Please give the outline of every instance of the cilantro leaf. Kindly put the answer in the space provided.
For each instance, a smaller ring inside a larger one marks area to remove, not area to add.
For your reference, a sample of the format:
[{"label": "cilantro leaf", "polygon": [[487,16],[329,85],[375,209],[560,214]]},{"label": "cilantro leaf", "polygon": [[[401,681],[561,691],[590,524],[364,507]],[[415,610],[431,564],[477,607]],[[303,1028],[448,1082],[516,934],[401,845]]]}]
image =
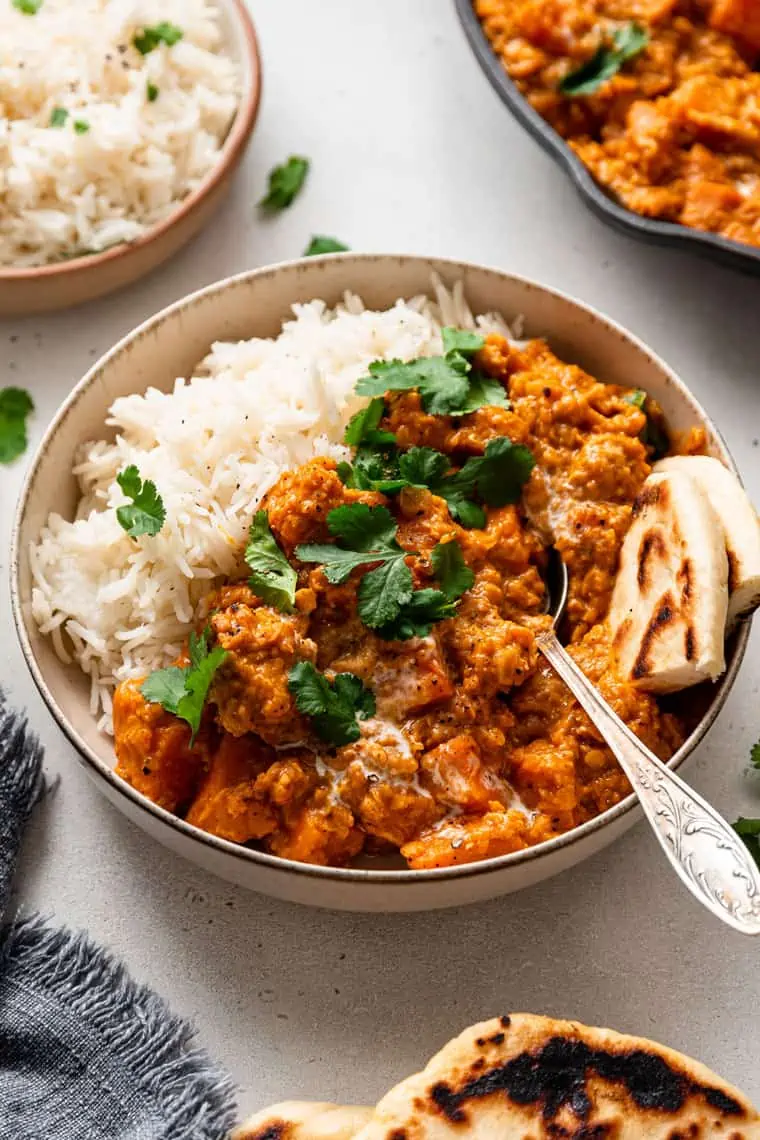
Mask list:
[{"label": "cilantro leaf", "polygon": [[295,553],[298,559],[307,563],[320,563],[329,582],[333,584],[342,584],[354,569],[377,562],[397,561],[405,557],[405,553],[395,540],[397,525],[387,508],[381,506],[371,507],[361,502],[336,508],[328,513],[327,522],[330,532],[345,545],[326,544],[304,544],[297,547]]},{"label": "cilantro leaf", "polygon": [[471,373],[468,395],[461,407],[450,414],[455,415],[463,415],[471,413],[484,406],[495,406],[509,409],[511,405],[503,386],[498,380],[481,373]]},{"label": "cilantro leaf", "polygon": [[405,561],[405,551],[394,558],[389,558],[381,565],[364,575],[359,587],[357,609],[363,623],[373,629],[395,619],[401,607],[410,601],[413,591],[413,581],[411,571]]},{"label": "cilantro leaf", "polygon": [[442,591],[430,588],[426,588],[413,592],[408,601],[401,605],[395,618],[376,628],[375,632],[384,640],[407,640],[413,637],[425,637],[429,635],[435,623],[455,616],[457,611],[456,602],[448,598]]},{"label": "cilantro leaf", "polygon": [[249,581],[250,588],[266,603],[283,612],[292,612],[294,604],[297,581],[297,572],[290,564],[274,538],[270,528],[266,511],[260,509],[254,517],[249,533],[249,541],[245,551],[245,560],[252,572]]},{"label": "cilantro leaf", "polygon": [[[360,447],[355,454],[353,464],[345,462],[339,464],[337,470],[339,476],[346,486],[353,489],[377,491],[386,494],[395,494],[406,486],[406,481],[399,475],[399,458],[395,447],[388,445]],[[385,433],[369,433],[380,435]]]},{"label": "cilantro leaf", "polygon": [[151,103],[155,102],[159,98],[160,91],[159,87],[149,80],[146,84],[146,97],[148,102]]},{"label": "cilantro leaf", "polygon": [[459,491],[454,488],[441,487],[435,491],[446,500],[452,518],[466,529],[482,529],[486,524],[486,514],[482,507],[468,498],[465,492]]},{"label": "cilantro leaf", "polygon": [[176,715],[179,704],[186,691],[185,683],[187,672],[187,667],[172,666],[167,668],[155,671],[148,676],[141,686],[140,691],[148,702],[161,704],[164,709]]},{"label": "cilantro leaf", "polygon": [[755,768],[760,769],[760,741],[757,741],[752,747],[750,751],[750,757],[751,763]]},{"label": "cilantro leaf", "polygon": [[15,387],[0,388],[0,463],[8,464],[25,452],[28,443],[26,425],[27,417],[34,409],[33,401],[25,390]]},{"label": "cilantro leaf", "polygon": [[447,456],[433,449],[425,447],[413,447],[399,457],[399,471],[408,484],[414,486],[432,487],[439,482],[450,468],[450,462]]},{"label": "cilantro leaf", "polygon": [[135,48],[143,55],[149,54],[157,48],[162,43],[169,47],[173,46],[183,38],[184,33],[182,29],[170,22],[161,22],[155,25],[144,27],[140,33],[136,33],[132,41]]},{"label": "cilantro leaf", "polygon": [[431,414],[448,414],[466,401],[469,391],[468,373],[470,366],[463,356],[455,352],[451,357],[424,357],[407,363],[397,360],[372,362],[369,367],[369,376],[359,380],[355,389],[358,395],[381,396],[388,391],[419,389],[424,409]]},{"label": "cilantro leaf", "polygon": [[82,135],[88,133],[90,130],[90,125],[88,121],[82,119],[78,119],[74,121],[73,125],[75,133]]},{"label": "cilantro leaf", "polygon": [[43,4],[43,0],[12,0],[13,7],[17,9],[18,11],[27,15],[35,15],[39,11]]},{"label": "cilantro leaf", "polygon": [[385,413],[385,403],[382,397],[376,397],[352,417],[346,427],[344,434],[344,443],[355,447],[365,442],[377,445],[395,445],[396,440],[393,433],[377,431],[378,426]]},{"label": "cilantro leaf", "polygon": [[69,112],[65,108],[57,106],[52,110],[49,122],[50,127],[55,128],[60,128],[65,125],[69,117]]},{"label": "cilantro leaf", "polygon": [[437,544],[432,553],[431,559],[435,575],[441,586],[442,591],[446,598],[453,601],[461,597],[467,590],[471,589],[475,581],[475,576],[473,572],[465,563],[461,547],[456,540]]},{"label": "cilantro leaf", "polygon": [[359,739],[361,734],[358,721],[374,716],[376,704],[373,693],[365,687],[360,678],[351,673],[339,673],[331,681],[310,662],[300,661],[292,667],[288,676],[288,685],[299,711],[310,718],[317,735],[329,745],[336,747],[352,743]]},{"label": "cilantro leaf", "polygon": [[605,82],[616,74],[626,62],[638,55],[649,43],[649,33],[635,22],[630,22],[614,30],[610,44],[601,44],[591,58],[565,75],[558,85],[561,92],[567,96],[574,97],[595,94]]},{"label": "cilantro leaf", "polygon": [[305,257],[335,252],[343,252],[349,250],[349,247],[336,239],[325,235],[314,235],[311,240],[303,255]]},{"label": "cilantro leaf", "polygon": [[126,496],[131,499],[133,505],[119,507],[116,511],[117,521],[130,537],[145,535],[154,536],[159,533],[166,517],[165,507],[153,481],[148,480],[142,481],[136,466],[131,464],[117,476],[117,483]]},{"label": "cilantro leaf", "polygon": [[273,168],[270,172],[268,178],[268,189],[266,194],[259,202],[260,207],[270,212],[277,212],[290,206],[301,190],[307,177],[310,164],[308,159],[298,156],[290,156],[286,162]]},{"label": "cilantro leaf", "polygon": [[653,454],[652,458],[656,460],[666,455],[670,447],[670,441],[666,432],[650,414],[647,408],[648,395],[644,390],[636,389],[626,394],[624,401],[634,406],[646,414],[646,423],[639,437],[642,443],[652,449]]},{"label": "cilantro leaf", "polygon": [[735,831],[742,839],[756,863],[760,866],[760,819],[745,818],[741,817],[732,825]]},{"label": "cilantro leaf", "polygon": [[485,345],[485,338],[480,334],[471,331],[448,326],[442,329],[442,335],[444,354],[456,351],[465,356],[473,355]]},{"label": "cilantro leaf", "polygon": [[481,498],[490,506],[498,507],[518,502],[521,495],[522,487],[529,479],[536,462],[532,453],[525,445],[513,443],[508,437],[499,437],[489,441],[477,475],[477,488]]},{"label": "cilantro leaf", "polygon": [[217,671],[228,655],[222,647],[216,647],[209,652],[210,628],[206,627],[200,637],[191,632],[189,640],[189,653],[191,664],[185,667],[174,666],[151,673],[143,683],[140,690],[147,701],[160,704],[169,712],[186,721],[191,729],[191,747],[194,742],[200,727],[203,711],[211,683]]}]

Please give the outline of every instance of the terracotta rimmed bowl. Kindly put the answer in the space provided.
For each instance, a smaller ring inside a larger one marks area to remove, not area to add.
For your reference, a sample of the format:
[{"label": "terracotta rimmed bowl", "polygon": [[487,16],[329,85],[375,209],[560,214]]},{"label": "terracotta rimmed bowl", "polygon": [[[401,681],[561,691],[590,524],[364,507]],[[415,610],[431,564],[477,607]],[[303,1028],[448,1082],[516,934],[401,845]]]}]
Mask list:
[{"label": "terracotta rimmed bowl", "polygon": [[100,297],[136,281],[170,258],[202,230],[223,200],[244,154],[256,122],[261,96],[261,65],[257,37],[245,0],[219,0],[218,6],[225,50],[241,68],[242,88],[239,106],[216,161],[199,186],[173,209],[171,213],[135,241],[116,245],[98,253],[38,267],[18,269],[0,267],[0,317],[20,316],[66,308]]},{"label": "terracotta rimmed bowl", "polygon": [[572,181],[585,203],[601,220],[620,232],[655,245],[689,250],[705,258],[752,275],[760,275],[760,248],[729,239],[717,234],[640,215],[624,206],[594,178],[589,170],[568,144],[525,98],[507,73],[500,58],[495,53],[473,8],[473,0],[454,0],[459,18],[471,47],[483,71],[500,98],[515,118],[536,140]]},{"label": "terracotta rimmed bowl", "polygon": [[[478,901],[526,887],[574,865],[614,841],[640,817],[633,796],[572,832],[528,850],[461,867],[428,871],[320,868],[286,861],[208,835],[153,804],[115,775],[112,741],[99,733],[90,712],[87,679],[74,667],[62,666],[48,640],[39,635],[30,613],[31,579],[27,551],[52,510],[71,519],[78,494],[71,466],[79,443],[104,436],[106,412],[115,398],[152,387],[169,390],[176,376],[188,376],[214,340],[276,335],[292,304],[319,297],[334,305],[346,289],[358,292],[371,307],[387,307],[399,298],[428,292],[434,271],[449,285],[461,279],[474,312],[497,309],[508,317],[523,313],[527,335],[546,335],[555,351],[608,381],[645,389],[660,402],[673,429],[682,431],[698,423],[706,428],[709,451],[733,468],[732,460],[719,434],[687,388],[662,361],[623,328],[571,298],[509,273],[460,262],[414,257],[347,254],[291,262],[250,272],[215,284],[167,308],[128,335],[85,375],[61,407],[35,455],[20,497],[12,541],[11,570],[12,604],[22,649],[39,691],[97,786],[120,811],[167,847],[226,879],[279,898],[312,905],[359,911],[406,911],[432,909]],[[731,690],[747,644],[748,628],[741,628],[730,647],[727,672],[715,687],[701,722],[670,763],[677,769],[707,733]]]}]

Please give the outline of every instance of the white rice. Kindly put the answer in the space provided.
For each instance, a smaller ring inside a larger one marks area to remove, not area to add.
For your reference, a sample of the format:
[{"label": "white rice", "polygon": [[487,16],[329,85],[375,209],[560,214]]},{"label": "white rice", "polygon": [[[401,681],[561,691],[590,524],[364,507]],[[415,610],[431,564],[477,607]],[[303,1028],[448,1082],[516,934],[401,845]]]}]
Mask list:
[{"label": "white rice", "polygon": [[[117,431],[115,442],[95,441],[83,446],[75,469],[82,495],[74,523],[53,514],[29,553],[33,575],[33,614],[42,632],[50,635],[62,661],[75,661],[91,680],[91,707],[103,730],[111,731],[111,695],[116,684],[172,662],[186,638],[198,603],[218,582],[236,571],[254,511],[282,472],[321,454],[344,459],[349,453],[341,443],[345,422],[364,401],[353,394],[354,385],[374,359],[415,358],[441,352],[441,325],[511,333],[501,317],[491,314],[473,320],[459,284],[450,294],[435,281],[436,301],[418,297],[380,312],[366,310],[358,296],[348,294],[334,311],[319,300],[297,306],[277,339],[254,339],[238,343],[216,343],[192,380],[177,379],[169,394],[153,390],[115,400],[107,423]],[[118,523],[115,508],[127,502],[115,477],[130,464],[136,465],[142,478],[154,480],[166,506],[167,518],[158,536],[130,539]]]},{"label": "white rice", "polygon": [[[39,265],[135,240],[166,215],[201,182],[215,162],[240,100],[240,75],[236,64],[223,53],[217,9],[205,0],[44,0],[36,15],[23,14],[8,0],[0,0],[0,265],[20,267]],[[182,29],[182,39],[171,47],[162,44],[144,56],[133,45],[135,35],[164,21]],[[66,121],[59,128],[50,124],[55,108],[66,112]],[[158,90],[154,102],[148,98],[149,85]]]}]

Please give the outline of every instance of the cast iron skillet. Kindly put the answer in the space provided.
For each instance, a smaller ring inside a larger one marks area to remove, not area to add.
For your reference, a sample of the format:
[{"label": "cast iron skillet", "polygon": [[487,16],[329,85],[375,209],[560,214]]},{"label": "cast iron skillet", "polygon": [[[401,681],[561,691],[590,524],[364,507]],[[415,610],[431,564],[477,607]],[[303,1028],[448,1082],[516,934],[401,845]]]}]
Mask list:
[{"label": "cast iron skillet", "polygon": [[584,165],[562,138],[533,108],[511,80],[489,42],[473,9],[472,0],[455,0],[457,12],[469,42],[482,69],[500,97],[514,116],[571,178],[586,204],[605,222],[620,231],[653,244],[688,249],[714,261],[751,274],[760,275],[760,249],[678,224],[663,222],[643,217],[619,204],[597,183]]}]

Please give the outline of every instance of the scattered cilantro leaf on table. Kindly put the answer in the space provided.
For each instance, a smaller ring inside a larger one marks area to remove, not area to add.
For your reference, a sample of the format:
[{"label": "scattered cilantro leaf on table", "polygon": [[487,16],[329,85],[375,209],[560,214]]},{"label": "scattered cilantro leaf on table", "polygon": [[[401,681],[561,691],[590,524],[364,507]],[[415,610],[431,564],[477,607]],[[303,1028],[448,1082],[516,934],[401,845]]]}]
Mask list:
[{"label": "scattered cilantro leaf on table", "polygon": [[561,92],[567,96],[574,97],[594,94],[609,79],[616,75],[625,63],[639,54],[649,44],[649,33],[635,22],[629,22],[614,30],[610,43],[600,45],[590,59],[565,75],[558,85]]},{"label": "scattered cilantro leaf on table", "polygon": [[445,355],[423,357],[407,362],[396,359],[388,361],[374,361],[368,368],[369,375],[360,379],[355,388],[356,394],[377,397],[391,391],[418,390],[426,413],[437,415],[464,415],[486,404],[509,405],[504,389],[498,382],[473,371],[471,357],[483,346],[484,338],[478,334],[448,327],[442,330]]},{"label": "scattered cilantro leaf on table", "polygon": [[260,509],[254,517],[249,533],[249,541],[245,551],[245,560],[251,570],[249,584],[252,590],[266,603],[283,612],[291,612],[294,605],[297,580],[297,572],[290,564],[275,539],[270,528],[266,511]]},{"label": "scattered cilantro leaf on table", "polygon": [[751,747],[750,754],[751,763],[755,768],[760,769],[760,740]]},{"label": "scattered cilantro leaf on table", "polygon": [[314,235],[304,252],[304,256],[314,256],[327,253],[348,251],[349,247],[338,240],[332,237],[324,235]]},{"label": "scattered cilantro leaf on table", "polygon": [[0,463],[9,464],[26,450],[28,441],[26,426],[27,417],[34,409],[33,401],[25,390],[15,387],[8,387],[0,390]]},{"label": "scattered cilantro leaf on table", "polygon": [[270,172],[268,178],[268,189],[266,195],[259,201],[259,206],[265,210],[275,212],[282,210],[290,206],[303,187],[311,164],[308,159],[300,156],[290,156],[286,162],[275,167]]},{"label": "scattered cilantro leaf on table", "polygon": [[336,674],[332,682],[311,663],[302,660],[292,667],[288,676],[288,684],[299,712],[309,717],[316,732],[323,741],[332,746],[337,747],[355,742],[360,736],[359,721],[374,716],[376,704],[374,695],[356,675],[347,672]]},{"label": "scattered cilantro leaf on table", "polygon": [[171,47],[181,40],[184,34],[183,30],[176,25],[168,22],[161,22],[155,25],[144,27],[140,33],[136,33],[132,41],[135,48],[143,55],[149,54],[161,44]]},{"label": "scattered cilantro leaf on table", "polygon": [[734,830],[740,836],[756,863],[760,866],[760,819],[755,819],[740,817],[733,825]]},{"label": "scattered cilantro leaf on table", "polygon": [[30,15],[35,15],[39,11],[43,4],[43,0],[12,0],[13,7],[23,14]]},{"label": "scattered cilantro leaf on table", "polygon": [[117,483],[125,495],[132,500],[132,505],[119,506],[116,511],[117,520],[128,535],[135,538],[143,535],[154,536],[159,533],[166,517],[165,507],[153,481],[141,479],[138,469],[135,465],[130,465],[117,475]]},{"label": "scattered cilantro leaf on table", "polygon": [[151,673],[143,683],[140,691],[147,701],[160,704],[165,709],[188,723],[191,729],[191,746],[199,730],[203,711],[211,683],[218,669],[227,657],[227,652],[219,646],[209,651],[208,644],[211,630],[207,626],[199,637],[191,632],[189,640],[190,665],[183,667],[174,666]]}]

